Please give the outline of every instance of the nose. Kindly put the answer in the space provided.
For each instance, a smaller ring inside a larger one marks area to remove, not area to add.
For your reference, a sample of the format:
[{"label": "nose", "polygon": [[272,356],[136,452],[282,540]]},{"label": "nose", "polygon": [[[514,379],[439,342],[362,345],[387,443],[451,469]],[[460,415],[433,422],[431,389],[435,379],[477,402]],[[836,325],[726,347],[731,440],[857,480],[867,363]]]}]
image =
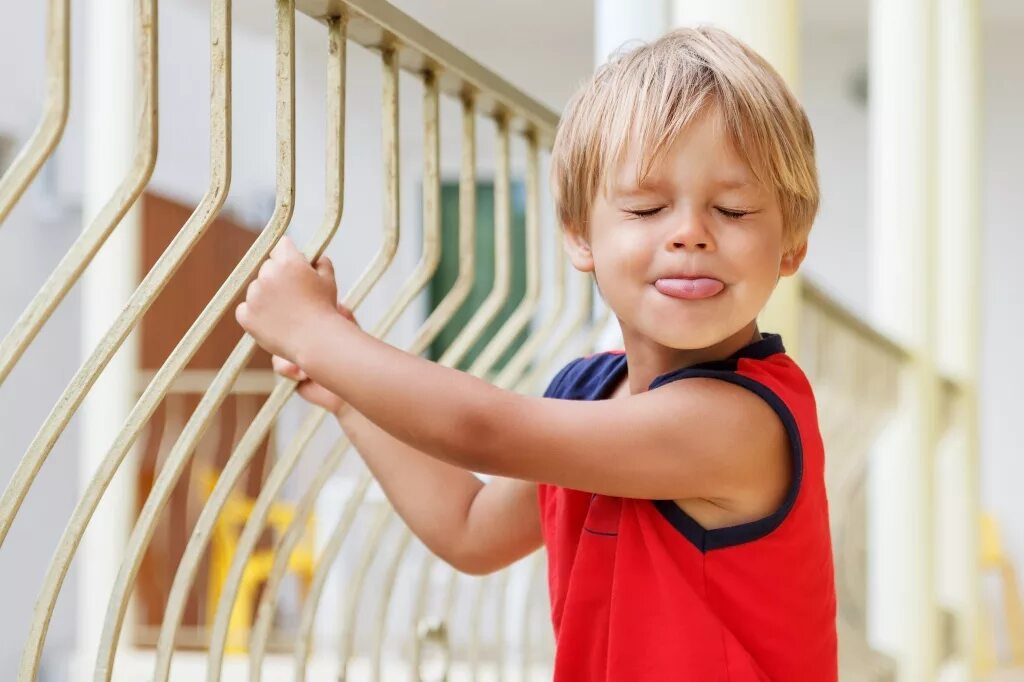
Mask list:
[{"label": "nose", "polygon": [[713,250],[714,246],[713,238],[705,223],[704,217],[695,211],[683,211],[677,220],[673,222],[667,245],[670,250],[693,250],[698,251]]}]

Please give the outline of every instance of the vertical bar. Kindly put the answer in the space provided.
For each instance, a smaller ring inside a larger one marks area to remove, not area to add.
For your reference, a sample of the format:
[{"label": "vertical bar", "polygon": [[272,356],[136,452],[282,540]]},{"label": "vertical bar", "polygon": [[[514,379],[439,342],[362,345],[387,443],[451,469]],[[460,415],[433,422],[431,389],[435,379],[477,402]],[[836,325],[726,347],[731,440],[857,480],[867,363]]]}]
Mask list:
[{"label": "vertical bar", "polygon": [[381,55],[383,72],[382,139],[384,154],[385,201],[384,210],[384,223],[385,229],[383,247],[374,260],[367,267],[345,298],[347,307],[354,308],[359,306],[371,289],[377,278],[369,273],[380,273],[384,271],[396,252],[399,242],[399,148],[398,131],[399,107],[398,61],[395,47],[391,45],[382,49]]},{"label": "vertical bar", "polygon": [[494,286],[478,311],[465,326],[463,332],[450,345],[440,359],[440,364],[455,367],[470,349],[482,330],[497,316],[508,297],[510,288],[510,271],[511,241],[509,215],[509,123],[506,113],[496,118],[498,130],[494,194],[495,200],[494,216],[495,228],[495,265]]},{"label": "vertical bar", "polygon": [[46,33],[47,94],[42,117],[32,135],[0,179],[0,227],[45,162],[52,154],[63,134],[66,124],[69,106],[70,37],[69,32],[69,0],[49,0]]},{"label": "vertical bar", "polygon": [[500,330],[491,340],[471,366],[470,372],[483,377],[501,357],[518,334],[527,326],[537,307],[539,300],[540,286],[539,191],[539,155],[537,138],[534,130],[527,133],[528,151],[526,180],[527,190],[525,224],[526,230],[527,288],[523,299]]},{"label": "vertical bar", "polygon": [[[332,447],[295,509],[292,521],[283,535],[279,537],[273,549],[274,559],[262,591],[254,625],[250,635],[249,650],[250,682],[261,682],[262,666],[272,625],[281,583],[286,571],[292,553],[304,534],[318,494],[340,464],[350,444],[344,437]],[[307,442],[298,442],[297,448],[306,448]]]},{"label": "vertical bar", "polygon": [[[132,165],[126,177],[87,229],[80,235],[0,345],[0,385],[50,315],[79,276],[107,237],[133,204],[149,180],[156,157],[156,123],[157,115],[156,92],[156,43],[157,37],[155,19],[155,0],[140,0],[136,12],[136,48],[140,57],[137,69],[140,86],[136,105],[141,113],[139,117],[138,143]],[[29,488],[46,458],[47,452],[31,451],[24,456],[0,499],[0,548]],[[50,429],[53,425],[47,420],[42,430]]]},{"label": "vertical bar", "polygon": [[[440,262],[439,173],[438,94],[436,78],[432,72],[425,73],[425,137],[426,141],[424,195],[424,250],[419,263],[403,287],[395,301],[372,333],[379,338],[387,334],[400,315],[431,280]],[[210,670],[214,669],[222,658],[229,620],[248,559],[257,543],[274,499],[301,455],[303,446],[291,449],[274,467],[259,496],[236,547],[231,567],[220,598],[210,646]],[[326,414],[317,409],[305,423],[319,423]],[[286,391],[289,396],[296,384],[286,381],[274,391]],[[263,421],[257,418],[250,430]]]},{"label": "vertical bar", "polygon": [[[231,180],[231,23],[230,0],[216,0],[210,4],[210,183],[202,200],[172,243],[144,279],[104,341],[96,348],[113,345],[114,349],[125,339],[119,326],[124,317],[131,328],[160,292],[186,254],[200,239],[223,205]],[[130,598],[130,588],[134,581],[145,550],[153,535],[157,517],[147,526],[140,515],[135,527],[144,526],[148,530],[142,539],[134,530],[130,536],[106,612],[96,657],[95,682],[109,682],[114,673],[114,663],[118,640]],[[94,353],[82,368],[99,373],[104,362]],[[137,303],[133,301],[140,292],[145,292],[145,300]],[[165,428],[165,438],[178,431]],[[109,345],[111,338],[119,340]]]},{"label": "vertical bar", "polygon": [[[300,617],[298,641],[295,652],[295,682],[304,682],[312,647],[313,627],[320,599],[331,566],[337,557],[372,480],[372,476],[367,471],[362,474],[358,491],[352,495],[341,520],[337,525],[322,553]],[[339,681],[346,678],[346,666],[353,642],[356,616],[361,590],[374,555],[372,551],[364,551],[356,570],[351,579],[345,602],[347,608],[342,622],[339,655],[340,664]],[[374,517],[373,525],[367,537],[367,546],[378,546],[390,519],[388,504],[382,502]]]},{"label": "vertical bar", "polygon": [[[138,127],[136,131],[138,142],[130,169],[121,183],[87,228],[81,233],[0,344],[0,385],[4,381],[27,347],[99,250],[104,242],[135,202],[149,181],[155,162],[157,150],[157,35],[155,21],[155,0],[139,0],[136,12],[136,47],[139,58],[136,71],[139,88],[137,92]],[[6,533],[7,495],[0,504],[0,545]],[[154,22],[140,23],[152,16]]]},{"label": "vertical bar", "polygon": [[[340,550],[342,544],[346,538],[372,481],[372,477],[368,471],[364,471],[348,500],[342,514],[317,560],[313,578],[306,594],[299,620],[294,657],[295,680],[304,679],[312,642],[313,629],[320,596],[326,583],[330,567]],[[335,448],[343,450],[348,447],[349,441],[343,437]]]},{"label": "vertical bar", "polygon": [[[527,194],[527,213],[526,218],[528,270],[526,294],[514,312],[504,323],[469,370],[470,374],[483,377],[492,370],[494,364],[509,348],[517,335],[531,319],[539,301],[540,258],[539,211],[539,155],[536,135],[531,131],[528,135]],[[403,551],[394,556],[394,565],[388,569],[397,572],[397,566],[405,556]],[[421,569],[428,572],[432,569],[432,563],[428,561]],[[508,172],[504,181],[499,178],[499,186],[503,181],[506,186],[506,202],[507,198]],[[496,200],[496,215],[502,212],[500,201]],[[489,315],[485,304],[477,313]],[[463,333],[473,329],[472,321],[465,327]],[[407,537],[411,531],[406,527],[402,531]],[[443,366],[447,362],[444,356],[439,361]],[[460,335],[453,344],[466,337]],[[482,327],[470,333],[479,334]],[[377,648],[377,659],[381,652]],[[502,157],[499,152],[499,166]],[[507,152],[504,157],[508,161]],[[415,653],[419,655],[418,648]]]},{"label": "vertical bar", "polygon": [[565,310],[566,296],[565,278],[566,270],[565,263],[566,259],[563,253],[561,230],[556,227],[553,231],[554,239],[554,281],[552,286],[555,300],[552,309],[540,326],[526,341],[509,361],[496,378],[495,383],[502,387],[511,388],[522,378],[530,362],[534,360],[544,344],[553,333],[561,320]]},{"label": "vertical bar", "polygon": [[[46,305],[40,301],[50,300],[53,308],[84,268],[85,264],[142,191],[151,173],[156,152],[156,49],[157,33],[154,0],[140,0],[135,10],[136,46],[140,56],[137,66],[140,85],[139,93],[140,117],[139,141],[132,167],[114,196],[76,242],[8,337],[0,347],[0,383],[50,312],[41,312]],[[74,517],[66,529],[44,579],[33,615],[19,670],[19,680],[35,679],[52,613],[72,556],[84,532],[84,524],[76,526]],[[0,546],[25,496],[47,453],[25,454],[0,501]],[[95,247],[86,257],[80,259],[81,249]],[[64,290],[57,296],[49,297],[53,286]],[[13,348],[8,344],[13,340],[17,349],[5,356],[5,349]],[[24,327],[26,316],[39,321]],[[77,262],[72,272],[61,269]]]},{"label": "vertical bar", "polygon": [[520,678],[521,682],[529,682],[532,663],[531,625],[533,610],[533,605],[537,600],[537,585],[541,582],[543,575],[541,568],[545,565],[544,552],[541,550],[534,553],[530,560],[526,594],[522,606],[522,625],[521,638],[522,666]]},{"label": "vertical bar", "polygon": [[[475,182],[476,176],[475,153],[475,109],[473,96],[468,94],[463,97],[463,134],[462,167],[460,187],[460,225],[459,229],[460,251],[459,273],[454,285],[419,329],[409,351],[414,354],[421,354],[444,327],[468,296],[473,283],[475,256]],[[294,519],[275,551],[275,559],[262,595],[254,630],[251,661],[261,660],[266,647],[274,606],[279,593],[277,588],[291,552],[298,540],[302,527],[312,510],[315,500],[336,464],[328,459],[323,462],[313,482],[303,495]],[[331,553],[325,550],[320,560],[325,579],[331,563]],[[429,221],[433,215],[439,227],[439,216],[434,216],[440,205],[434,201],[434,209],[425,208],[425,216]],[[318,589],[311,589],[307,597],[307,603],[314,603],[320,598]],[[327,414],[321,410],[314,410],[309,419],[322,420]],[[384,335],[387,330],[381,325],[380,332]]]},{"label": "vertical bar", "polygon": [[[401,567],[401,560],[406,554],[407,550],[411,545],[412,535],[404,529],[397,541],[397,545],[383,575],[383,584],[378,596],[373,622],[373,643],[371,647],[371,678],[376,682],[386,679],[382,676],[383,661],[383,648],[386,632],[388,609],[392,601],[398,574]],[[377,554],[376,547],[370,553]]]},{"label": "vertical bar", "polygon": [[551,366],[560,356],[565,347],[586,327],[591,318],[594,305],[593,288],[593,281],[589,275],[581,273],[577,278],[579,282],[578,309],[576,314],[569,325],[559,334],[551,345],[551,349],[542,359],[539,363],[532,367],[529,373],[520,379],[516,386],[516,390],[523,392],[534,392],[538,390],[540,382],[548,379]]},{"label": "vertical bar", "polygon": [[[174,377],[189,360],[220,317],[287,227],[294,209],[294,116],[295,104],[294,79],[294,0],[278,0],[276,38],[277,195],[275,208],[265,228],[203,312],[165,362],[143,394],[111,451],[112,458],[127,449],[137,436],[141,423],[151,414],[154,402],[160,399]],[[198,439],[209,422],[209,413],[204,410],[203,402],[216,402],[215,395],[225,395],[256,345],[247,334],[231,353],[224,367],[216,376],[168,458],[169,469],[186,454],[181,446],[192,437]],[[173,585],[157,645],[155,678],[165,680],[168,674],[174,642],[170,634],[178,626],[178,618],[167,616],[177,595]],[[179,567],[176,583],[182,572]]]}]

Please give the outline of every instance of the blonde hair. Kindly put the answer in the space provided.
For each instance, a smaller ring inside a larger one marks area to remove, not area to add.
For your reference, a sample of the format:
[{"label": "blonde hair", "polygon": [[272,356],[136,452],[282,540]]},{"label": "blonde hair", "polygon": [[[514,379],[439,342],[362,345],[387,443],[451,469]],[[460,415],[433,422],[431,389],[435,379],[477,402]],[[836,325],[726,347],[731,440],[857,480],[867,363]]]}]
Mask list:
[{"label": "blonde hair", "polygon": [[787,251],[805,243],[818,209],[819,193],[812,130],[804,110],[777,71],[755,51],[723,29],[704,27],[675,29],[653,42],[614,55],[573,95],[560,120],[552,152],[551,176],[557,216],[564,230],[586,236],[592,205],[599,189],[607,190],[613,171],[622,159],[627,145],[634,139],[641,145],[638,184],[642,183],[654,164],[681,131],[709,107],[715,107],[739,155],[746,161],[757,181],[774,190],[780,205]]}]

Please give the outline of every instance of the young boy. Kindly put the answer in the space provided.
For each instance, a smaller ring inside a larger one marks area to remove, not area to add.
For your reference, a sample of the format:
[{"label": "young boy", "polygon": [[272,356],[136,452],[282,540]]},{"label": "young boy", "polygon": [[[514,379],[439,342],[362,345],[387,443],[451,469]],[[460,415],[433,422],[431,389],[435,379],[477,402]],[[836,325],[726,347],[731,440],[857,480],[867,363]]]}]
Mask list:
[{"label": "young boy", "polygon": [[[575,359],[559,371],[542,398],[507,392],[469,375],[402,352],[361,332],[348,311],[339,310],[333,267],[325,257],[312,268],[287,239],[277,246],[235,313],[239,322],[275,359],[276,370],[299,381],[300,395],[334,412],[401,517],[431,550],[462,572],[481,574],[501,569],[543,544],[547,548],[552,616],[557,640],[556,681],[760,680],[826,682],[837,679],[834,581],[823,470],[824,458],[812,389],[776,334],[760,334],[756,319],[781,277],[794,274],[802,262],[818,202],[813,135],[804,112],[781,78],[763,59],[723,30],[678,29],[601,67],[569,103],[552,151],[554,196],[569,258],[576,269],[592,273],[621,326],[625,350]],[[485,485],[471,471],[495,475]]]}]

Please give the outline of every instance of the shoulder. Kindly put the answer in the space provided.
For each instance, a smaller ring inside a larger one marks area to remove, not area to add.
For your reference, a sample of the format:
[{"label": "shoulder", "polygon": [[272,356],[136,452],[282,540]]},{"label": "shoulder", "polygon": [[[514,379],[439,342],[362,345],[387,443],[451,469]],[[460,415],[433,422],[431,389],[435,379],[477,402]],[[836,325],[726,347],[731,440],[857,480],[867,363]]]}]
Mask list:
[{"label": "shoulder", "polygon": [[609,351],[575,358],[562,367],[553,377],[543,395],[545,397],[578,400],[590,400],[597,399],[608,379],[625,365],[625,357],[621,351]]}]

